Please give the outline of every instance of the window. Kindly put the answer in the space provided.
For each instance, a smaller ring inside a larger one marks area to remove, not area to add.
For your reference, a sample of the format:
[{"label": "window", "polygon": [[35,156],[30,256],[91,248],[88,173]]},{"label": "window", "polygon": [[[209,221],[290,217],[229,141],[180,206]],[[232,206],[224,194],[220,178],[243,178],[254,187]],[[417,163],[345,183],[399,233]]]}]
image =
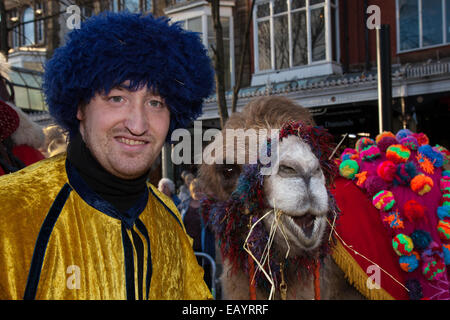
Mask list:
[{"label": "window", "polygon": [[[43,43],[44,41],[44,20],[37,20],[36,23],[36,43]],[[36,19],[44,17],[43,16],[43,12],[44,8],[42,3],[41,2],[37,2],[35,7]]]},{"label": "window", "polygon": [[12,9],[14,10],[9,11],[8,15],[9,17],[9,21],[11,24],[11,41],[10,45],[12,48],[16,48],[20,46],[20,34],[19,17],[18,13],[16,9]]},{"label": "window", "polygon": [[338,60],[337,39],[337,6],[336,1],[324,0],[272,0],[259,2],[255,7],[254,35],[255,41],[255,72],[263,71],[287,69],[298,66],[302,66],[324,61]]},{"label": "window", "polygon": [[23,20],[23,37],[22,44],[26,46],[35,44],[35,33],[34,16],[34,12],[33,8],[29,7],[24,10],[23,17],[22,22]]},{"label": "window", "polygon": [[399,51],[408,51],[446,44],[450,41],[450,0],[397,0],[397,35]]},{"label": "window", "polygon": [[127,10],[130,12],[135,13],[150,11],[152,11],[152,0],[112,0],[110,9],[114,12],[122,11]]},{"label": "window", "polygon": [[[215,47],[215,35],[213,23],[211,15],[205,14],[206,15],[196,16],[183,20],[176,20],[184,29],[196,32],[201,33],[203,43],[208,49],[209,54],[212,59],[213,55],[213,51],[212,48]],[[221,16],[221,21],[223,36],[225,63],[225,86],[226,90],[230,90],[234,83],[233,74],[233,43],[232,16]]]}]

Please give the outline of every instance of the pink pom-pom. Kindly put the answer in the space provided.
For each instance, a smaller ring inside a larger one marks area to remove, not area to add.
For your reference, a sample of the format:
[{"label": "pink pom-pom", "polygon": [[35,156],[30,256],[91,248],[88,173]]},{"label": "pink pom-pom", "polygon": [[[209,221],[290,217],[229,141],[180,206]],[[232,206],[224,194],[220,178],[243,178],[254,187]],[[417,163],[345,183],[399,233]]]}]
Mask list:
[{"label": "pink pom-pom", "polygon": [[388,136],[383,138],[377,143],[377,145],[381,152],[386,152],[387,148],[392,145],[398,144],[398,141],[393,137]]},{"label": "pink pom-pom", "polygon": [[429,144],[429,139],[426,134],[422,133],[414,133],[413,135],[417,140],[420,146]]},{"label": "pink pom-pom", "polygon": [[390,182],[392,182],[395,176],[397,167],[392,161],[385,161],[381,163],[380,163],[377,168],[377,174],[384,180]]},{"label": "pink pom-pom", "polygon": [[387,211],[391,209],[395,203],[395,199],[393,193],[387,190],[383,190],[379,192],[373,197],[372,204],[378,209],[383,211]]},{"label": "pink pom-pom", "polygon": [[373,175],[368,177],[367,178],[364,185],[364,186],[369,196],[371,197],[379,192],[379,191],[384,190],[389,188],[389,184],[380,177],[377,175]]},{"label": "pink pom-pom", "polygon": [[379,148],[375,145],[372,145],[365,148],[361,151],[360,150],[360,155],[361,159],[366,161],[368,160],[372,160],[380,156],[380,152]]},{"label": "pink pom-pom", "polygon": [[407,136],[403,138],[400,140],[400,144],[410,149],[411,150],[416,150],[419,148],[419,144],[417,140],[414,136],[410,135],[412,136]]}]

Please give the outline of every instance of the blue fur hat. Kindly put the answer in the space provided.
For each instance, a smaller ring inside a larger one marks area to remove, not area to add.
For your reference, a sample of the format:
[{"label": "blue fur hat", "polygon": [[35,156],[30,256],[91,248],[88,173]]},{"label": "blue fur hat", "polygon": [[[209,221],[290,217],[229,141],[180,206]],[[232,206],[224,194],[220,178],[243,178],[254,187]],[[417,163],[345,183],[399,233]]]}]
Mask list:
[{"label": "blue fur hat", "polygon": [[214,85],[214,74],[210,60],[198,34],[184,30],[177,24],[169,24],[169,19],[164,17],[156,18],[150,15],[134,14],[128,12],[114,13],[107,12],[90,18],[78,28],[70,32],[65,45],[55,50],[53,57],[46,63],[43,87],[50,113],[61,126],[68,131],[69,137],[73,137],[79,130],[79,122],[76,117],[77,108],[81,104],[87,104],[96,93],[103,92],[108,93],[111,89],[130,79],[130,88],[135,90],[144,85],[154,88],[165,100],[171,112],[171,120],[167,141],[174,129],[185,127],[202,113],[203,100],[212,93]]}]

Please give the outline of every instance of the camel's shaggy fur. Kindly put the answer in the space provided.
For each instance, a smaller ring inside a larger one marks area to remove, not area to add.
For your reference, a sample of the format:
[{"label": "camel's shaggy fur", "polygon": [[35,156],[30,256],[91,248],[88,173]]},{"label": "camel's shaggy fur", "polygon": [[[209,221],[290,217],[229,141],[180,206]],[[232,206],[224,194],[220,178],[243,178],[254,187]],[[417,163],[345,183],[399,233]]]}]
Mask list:
[{"label": "camel's shaggy fur", "polygon": [[[325,234],[326,218],[329,208],[324,174],[320,169],[318,161],[307,144],[297,136],[289,136],[280,143],[280,150],[274,173],[265,177],[264,184],[265,201],[268,207],[276,207],[284,212],[280,219],[285,227],[290,247],[290,256],[303,256],[315,258],[317,249],[324,241],[328,241],[328,234]],[[307,125],[314,125],[314,120],[308,111],[287,98],[274,96],[256,99],[248,104],[240,113],[234,113],[227,122],[223,131],[223,139],[217,139],[213,142],[227,150],[226,129],[279,129],[288,121],[301,121]],[[210,195],[221,201],[227,200],[237,185],[238,178],[242,171],[242,164],[203,164],[199,171],[199,177]],[[328,255],[321,269],[321,296],[326,299],[358,299],[362,297],[345,281],[343,273]],[[231,261],[224,259],[224,268],[221,280],[225,299],[249,299],[249,278],[243,271],[231,272]],[[313,275],[309,272],[302,272],[299,280],[297,272],[288,267],[285,271],[288,299],[314,299]],[[284,253],[287,249],[286,243],[278,230],[273,245]],[[268,299],[268,290],[257,287],[257,299]],[[270,228],[272,215],[264,220],[265,229]],[[246,143],[244,152],[248,155],[250,149]],[[275,297],[280,298],[278,290]],[[243,238],[247,235],[235,235]]]}]

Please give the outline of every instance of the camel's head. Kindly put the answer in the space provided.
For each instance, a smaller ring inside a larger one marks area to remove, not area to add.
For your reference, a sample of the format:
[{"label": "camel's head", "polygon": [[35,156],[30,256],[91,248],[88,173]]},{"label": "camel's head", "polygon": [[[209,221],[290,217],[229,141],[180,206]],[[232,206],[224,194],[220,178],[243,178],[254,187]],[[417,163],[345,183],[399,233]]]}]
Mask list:
[{"label": "camel's head", "polygon": [[[290,134],[279,143],[279,157],[274,167],[273,174],[266,176],[264,183],[264,190],[266,201],[268,206],[282,211],[280,218],[285,230],[293,254],[299,254],[301,250],[314,250],[321,244],[327,225],[327,215],[329,211],[329,197],[326,186],[326,180],[319,160],[316,155],[312,152],[311,147],[298,136]],[[275,240],[280,246],[286,244],[282,232],[277,232]],[[272,225],[275,214],[271,214],[264,221],[268,229]]]},{"label": "camel's head", "polygon": [[[222,242],[228,242],[228,247],[240,246],[249,232],[249,226],[254,224],[267,213],[260,226],[263,230],[255,229],[254,241],[262,241],[260,237],[267,237],[272,227],[278,222],[278,227],[274,235],[274,243],[280,252],[285,252],[289,246],[290,257],[307,256],[322,244],[328,225],[327,218],[330,214],[330,197],[326,186],[330,179],[335,164],[327,159],[333,150],[331,136],[323,129],[315,127],[311,116],[307,110],[282,97],[268,97],[258,99],[248,104],[241,113],[232,114],[224,129],[253,129],[260,135],[267,130],[272,133],[276,132],[280,134],[271,137],[268,144],[271,151],[270,162],[266,163],[249,164],[255,152],[250,138],[244,146],[236,146],[236,140],[226,139],[230,131],[223,130],[222,139],[217,139],[213,142],[223,147],[223,152],[215,152],[215,164],[200,166],[200,176],[211,196],[218,201],[214,204],[210,201],[210,219]],[[247,156],[244,163],[239,163],[239,150]],[[237,151],[231,156],[226,152],[231,149]],[[268,140],[258,140],[259,147]],[[261,174],[262,170],[269,168],[265,174]]]}]

